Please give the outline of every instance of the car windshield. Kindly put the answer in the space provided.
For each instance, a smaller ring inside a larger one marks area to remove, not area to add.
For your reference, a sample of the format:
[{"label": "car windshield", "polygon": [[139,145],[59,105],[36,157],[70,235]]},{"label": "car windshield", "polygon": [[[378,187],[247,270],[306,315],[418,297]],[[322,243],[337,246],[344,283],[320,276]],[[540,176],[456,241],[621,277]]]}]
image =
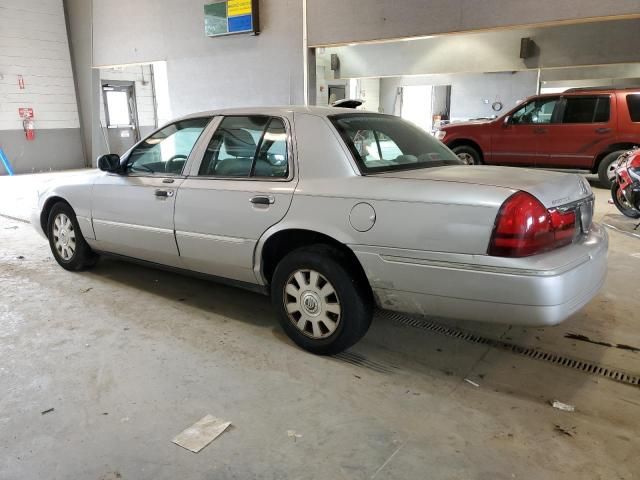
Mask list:
[{"label": "car windshield", "polygon": [[411,169],[435,167],[447,165],[459,165],[463,163],[455,154],[431,135],[418,127],[397,117],[386,115],[357,113],[334,115],[329,117],[332,122],[346,143],[360,167],[362,174]]}]

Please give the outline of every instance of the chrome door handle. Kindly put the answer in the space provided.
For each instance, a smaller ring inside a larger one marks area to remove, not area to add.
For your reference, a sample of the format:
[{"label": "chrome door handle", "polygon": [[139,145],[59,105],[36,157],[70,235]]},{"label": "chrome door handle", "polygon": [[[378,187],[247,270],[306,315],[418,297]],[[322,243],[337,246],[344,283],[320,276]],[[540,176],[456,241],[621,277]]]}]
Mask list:
[{"label": "chrome door handle", "polygon": [[272,196],[255,196],[250,199],[251,203],[255,205],[270,205],[274,203],[276,199]]},{"label": "chrome door handle", "polygon": [[599,134],[604,134],[609,133],[613,130],[610,128],[598,128],[594,131]]},{"label": "chrome door handle", "polygon": [[158,189],[156,190],[155,191],[155,196],[158,197],[164,198],[168,197],[172,197],[174,195],[174,191],[172,190],[162,190]]}]

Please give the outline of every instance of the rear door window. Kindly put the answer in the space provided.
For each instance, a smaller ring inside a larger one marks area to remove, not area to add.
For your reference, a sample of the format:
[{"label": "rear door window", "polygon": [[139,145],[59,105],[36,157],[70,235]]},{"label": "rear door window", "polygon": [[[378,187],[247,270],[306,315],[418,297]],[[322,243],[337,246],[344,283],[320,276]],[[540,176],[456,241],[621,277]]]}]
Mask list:
[{"label": "rear door window", "polygon": [[288,146],[286,129],[282,118],[257,116],[233,116],[225,117],[216,131],[209,143],[198,173],[198,176],[284,178],[288,177]]},{"label": "rear door window", "polygon": [[563,123],[568,124],[593,123],[604,123],[609,121],[610,113],[610,98],[605,96],[586,96],[584,97],[566,97],[563,118]]},{"label": "rear door window", "polygon": [[632,122],[640,122],[640,94],[629,94],[626,98],[630,116]]}]

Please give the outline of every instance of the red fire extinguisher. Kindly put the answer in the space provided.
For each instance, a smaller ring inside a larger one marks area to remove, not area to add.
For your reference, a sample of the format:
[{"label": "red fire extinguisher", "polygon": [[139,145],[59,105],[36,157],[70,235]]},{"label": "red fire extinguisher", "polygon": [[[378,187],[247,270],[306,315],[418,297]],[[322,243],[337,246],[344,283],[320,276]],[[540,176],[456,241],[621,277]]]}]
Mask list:
[{"label": "red fire extinguisher", "polygon": [[35,139],[35,127],[34,122],[32,118],[27,117],[23,119],[23,128],[25,132],[26,140],[31,141]]}]

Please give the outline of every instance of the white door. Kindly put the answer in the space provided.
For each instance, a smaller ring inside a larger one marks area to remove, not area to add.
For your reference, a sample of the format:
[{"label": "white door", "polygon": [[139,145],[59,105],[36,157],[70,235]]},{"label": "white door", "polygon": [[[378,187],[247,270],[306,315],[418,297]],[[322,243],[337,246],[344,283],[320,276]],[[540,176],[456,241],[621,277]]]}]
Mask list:
[{"label": "white door", "polygon": [[256,283],[256,277],[253,270],[255,245],[266,229],[282,220],[290,205],[295,185],[292,164],[290,122],[284,118],[264,116],[228,116],[223,119],[211,138],[200,162],[195,162],[189,176],[180,187],[176,200],[175,217],[176,238],[184,268],[208,274],[249,283]]},{"label": "white door", "polygon": [[98,249],[135,258],[172,266],[179,265],[178,251],[175,239],[173,218],[177,189],[184,180],[182,173],[192,149],[211,118],[197,118],[174,123],[158,131],[133,148],[123,160],[123,172],[119,174],[106,173],[94,183],[92,194],[92,220]]}]

